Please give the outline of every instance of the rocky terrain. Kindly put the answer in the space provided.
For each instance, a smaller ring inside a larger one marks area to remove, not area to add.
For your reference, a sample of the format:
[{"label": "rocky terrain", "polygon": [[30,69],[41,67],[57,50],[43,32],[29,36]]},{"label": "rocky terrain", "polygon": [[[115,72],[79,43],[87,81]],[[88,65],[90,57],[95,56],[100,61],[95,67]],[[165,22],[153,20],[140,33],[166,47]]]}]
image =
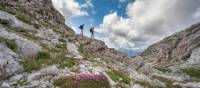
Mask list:
[{"label": "rocky terrain", "polygon": [[200,88],[200,41],[200,24],[198,23],[184,30],[164,39],[161,41],[151,46],[140,55],[133,58],[128,57],[126,54],[119,52],[114,49],[107,47],[103,41],[92,39],[75,34],[73,30],[64,24],[64,18],[53,6],[51,0],[0,0],[0,88]]}]

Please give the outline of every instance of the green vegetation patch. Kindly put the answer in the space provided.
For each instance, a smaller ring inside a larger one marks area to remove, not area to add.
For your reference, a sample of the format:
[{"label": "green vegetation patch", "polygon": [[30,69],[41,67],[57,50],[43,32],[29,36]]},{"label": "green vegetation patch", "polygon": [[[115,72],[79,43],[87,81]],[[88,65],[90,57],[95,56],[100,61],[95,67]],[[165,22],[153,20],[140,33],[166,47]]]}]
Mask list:
[{"label": "green vegetation patch", "polygon": [[66,67],[70,68],[77,64],[77,62],[75,58],[71,58],[63,56],[64,55],[59,55],[59,57],[55,58],[51,58],[50,55],[50,53],[45,51],[41,51],[43,52],[39,52],[36,58],[30,58],[24,59],[24,62],[22,63],[25,71],[30,72],[35,71],[36,69],[36,71],[41,69],[42,68],[52,65],[57,65],[62,68]]},{"label": "green vegetation patch", "polygon": [[126,84],[130,84],[131,79],[128,77],[128,75],[122,72],[116,70],[113,70],[105,72],[110,76],[113,81],[120,81]]},{"label": "green vegetation patch", "polygon": [[149,83],[149,82],[141,80],[142,81],[134,81],[135,84],[140,84],[140,85],[145,87],[143,88],[163,88],[159,86],[154,86],[154,85]]},{"label": "green vegetation patch", "polygon": [[36,59],[39,59],[37,60],[42,59],[50,59],[51,57],[50,58],[50,53],[49,53],[46,51],[43,51],[39,52]]},{"label": "green vegetation patch", "polygon": [[168,72],[172,72],[172,70],[166,67],[156,66],[154,68],[164,73]]},{"label": "green vegetation patch", "polygon": [[9,28],[10,30],[9,31],[18,33],[19,34],[29,39],[36,40],[41,39],[33,34],[37,33],[37,31],[33,31],[25,29],[21,27],[13,27]]},{"label": "green vegetation patch", "polygon": [[27,81],[25,80],[18,80],[17,83],[18,85],[23,86],[27,84]]},{"label": "green vegetation patch", "polygon": [[17,18],[22,21],[26,23],[31,24],[32,17],[31,19],[31,17],[24,14],[17,14],[16,17]]},{"label": "green vegetation patch", "polygon": [[8,7],[10,6],[2,5],[1,3],[0,8],[0,10],[7,12],[14,15],[16,14],[16,10],[12,8]]},{"label": "green vegetation patch", "polygon": [[197,78],[200,79],[200,69],[192,68],[181,68],[180,70],[184,73],[188,75],[193,78]]},{"label": "green vegetation patch", "polygon": [[83,45],[81,44],[80,43],[79,52],[84,53]]},{"label": "green vegetation patch", "polygon": [[16,40],[7,39],[0,37],[0,44],[2,44],[6,45],[6,46],[14,51],[16,51],[18,47],[15,41]]},{"label": "green vegetation patch", "polygon": [[173,88],[173,85],[172,85],[174,81],[170,79],[160,76],[153,76],[153,78],[165,83],[167,88]]}]

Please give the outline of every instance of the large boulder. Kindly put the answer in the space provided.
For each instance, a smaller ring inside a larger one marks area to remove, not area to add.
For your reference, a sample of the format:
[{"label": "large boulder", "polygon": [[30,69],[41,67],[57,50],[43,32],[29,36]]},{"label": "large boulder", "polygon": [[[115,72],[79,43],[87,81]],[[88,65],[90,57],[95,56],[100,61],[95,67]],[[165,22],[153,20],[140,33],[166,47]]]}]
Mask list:
[{"label": "large boulder", "polygon": [[[21,28],[31,31],[35,30],[34,27],[31,26],[23,22],[16,18],[16,16],[8,13],[0,10],[0,23],[1,23],[8,26],[12,27],[16,27],[15,30],[18,30]],[[19,28],[17,29],[17,27],[21,27]]]},{"label": "large boulder", "polygon": [[76,58],[82,58],[82,57],[79,52],[78,49],[78,48],[75,44],[71,43],[67,43],[67,49],[70,55],[71,55]]},{"label": "large boulder", "polygon": [[59,69],[54,65],[52,66],[50,66],[40,70],[40,71],[33,73],[29,74],[27,78],[28,85],[23,86],[22,88],[54,88],[54,85],[52,83],[54,78],[58,76],[60,74],[61,74]]},{"label": "large boulder", "polygon": [[20,73],[24,72],[23,71],[23,68],[20,64],[20,60],[17,54],[7,47],[3,45],[0,44],[0,81],[1,81],[8,78],[13,75]]},{"label": "large boulder", "polygon": [[184,63],[178,66],[181,67],[200,67],[200,48],[197,48],[193,50],[189,59]]}]

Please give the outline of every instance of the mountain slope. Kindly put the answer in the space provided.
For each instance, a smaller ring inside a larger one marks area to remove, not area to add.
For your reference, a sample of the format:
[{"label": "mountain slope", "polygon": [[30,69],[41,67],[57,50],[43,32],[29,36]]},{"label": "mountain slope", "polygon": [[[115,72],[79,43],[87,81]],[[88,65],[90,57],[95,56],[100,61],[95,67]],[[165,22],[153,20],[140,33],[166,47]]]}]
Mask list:
[{"label": "mountain slope", "polygon": [[191,55],[192,51],[197,48],[200,47],[200,23],[199,23],[192,26],[187,29],[180,32],[176,33],[171,36],[170,36],[155,44],[154,44],[145,50],[141,55],[143,57],[147,60],[147,61],[152,62],[156,64],[167,65],[171,65],[180,63],[188,60],[188,59]]},{"label": "mountain slope", "polygon": [[128,65],[136,70],[140,73],[141,73],[145,74],[151,78],[151,80],[158,80],[161,82],[160,86],[164,83],[165,83],[165,87],[163,88],[199,88],[200,86],[200,68],[199,70],[200,64],[200,51],[199,53],[200,47],[200,23],[198,23],[193,25],[185,30],[176,33],[148,47],[141,55],[131,59],[127,61]]}]

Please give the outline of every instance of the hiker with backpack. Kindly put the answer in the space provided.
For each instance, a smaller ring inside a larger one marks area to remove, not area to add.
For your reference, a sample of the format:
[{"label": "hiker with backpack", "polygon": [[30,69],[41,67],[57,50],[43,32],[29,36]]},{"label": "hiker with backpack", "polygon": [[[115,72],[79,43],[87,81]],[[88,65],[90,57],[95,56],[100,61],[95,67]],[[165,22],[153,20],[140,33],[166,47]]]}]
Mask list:
[{"label": "hiker with backpack", "polygon": [[83,36],[84,24],[83,24],[79,26],[79,29],[81,30],[81,34],[82,38]]},{"label": "hiker with backpack", "polygon": [[91,38],[94,38],[94,27],[92,27],[90,28]]}]

